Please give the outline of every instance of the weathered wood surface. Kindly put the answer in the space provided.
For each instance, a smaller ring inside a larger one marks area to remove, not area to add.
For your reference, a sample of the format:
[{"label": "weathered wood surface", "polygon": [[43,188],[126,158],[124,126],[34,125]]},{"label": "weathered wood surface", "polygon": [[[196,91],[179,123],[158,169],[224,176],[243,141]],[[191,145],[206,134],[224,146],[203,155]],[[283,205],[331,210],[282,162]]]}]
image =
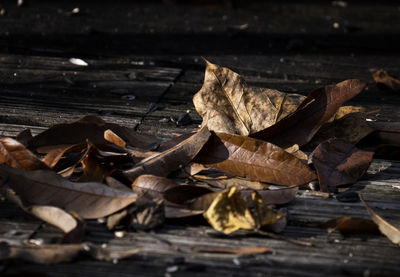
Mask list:
[{"label": "weathered wood surface", "polygon": [[[70,11],[77,6],[67,2],[57,3],[42,1],[18,7],[14,1],[0,4],[7,11],[0,19],[0,136],[12,136],[29,127],[35,135],[52,124],[70,121],[88,114],[100,115],[103,119],[165,138],[196,129],[201,122],[190,100],[202,85],[204,70],[202,55],[213,62],[230,68],[243,75],[250,85],[306,94],[317,87],[350,78],[361,78],[370,82],[368,89],[350,103],[382,110],[373,117],[382,120],[400,121],[400,95],[379,90],[372,82],[368,69],[372,67],[384,68],[395,76],[400,76],[400,54],[398,47],[400,24],[398,5],[395,1],[384,1],[377,7],[373,1],[357,1],[349,3],[347,8],[334,7],[330,2],[310,1],[306,5],[299,1],[289,1],[283,4],[278,1],[254,1],[220,1],[219,7],[165,5],[159,1],[132,3],[128,1],[101,4],[88,1],[80,4],[81,14],[71,16]],[[215,276],[398,276],[400,272],[400,250],[383,236],[375,237],[329,235],[317,226],[325,220],[342,215],[369,217],[361,202],[348,203],[318,197],[307,191],[301,191],[295,202],[284,207],[288,211],[289,225],[282,235],[312,242],[314,247],[296,246],[283,241],[252,235],[239,234],[227,237],[220,235],[205,224],[190,221],[168,221],[165,226],[150,233],[130,232],[123,238],[117,238],[101,224],[94,221],[89,223],[87,239],[111,248],[139,247],[143,250],[131,259],[114,264],[93,261],[84,257],[74,262],[51,266],[43,266],[18,262],[3,262],[0,268],[1,274],[41,272],[50,276]],[[377,213],[400,227],[400,162],[375,160],[371,166],[366,177],[350,189],[360,192]],[[51,241],[60,236],[59,231],[25,214],[14,205],[3,201],[0,205],[0,239],[11,242],[33,239]],[[198,251],[204,248],[221,248],[225,247],[268,247],[272,251],[261,255],[241,256],[229,254],[206,254]],[[188,112],[192,119],[189,125],[177,126],[169,119]],[[71,57],[81,58],[90,64],[87,68],[68,63]],[[157,103],[159,110],[148,113],[150,103]],[[338,30],[332,27],[334,22],[340,23]]]}]

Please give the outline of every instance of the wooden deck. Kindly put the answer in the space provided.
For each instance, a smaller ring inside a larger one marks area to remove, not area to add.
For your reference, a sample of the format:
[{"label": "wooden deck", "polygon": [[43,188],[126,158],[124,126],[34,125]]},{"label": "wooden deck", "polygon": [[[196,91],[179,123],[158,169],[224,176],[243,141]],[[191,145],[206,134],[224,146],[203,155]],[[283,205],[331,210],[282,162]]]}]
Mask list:
[{"label": "wooden deck", "polygon": [[[175,5],[154,1],[114,1],[101,4],[89,1],[75,5],[69,1],[57,3],[27,1],[22,7],[17,7],[15,0],[0,3],[6,14],[0,16],[0,136],[14,136],[27,127],[35,134],[56,123],[67,122],[88,114],[99,115],[105,120],[133,128],[144,133],[156,135],[164,139],[196,129],[202,120],[194,110],[191,98],[202,85],[204,74],[202,56],[217,64],[228,67],[244,76],[250,85],[306,94],[315,88],[350,78],[360,78],[370,82],[367,90],[352,100],[352,104],[382,109],[374,118],[400,122],[400,94],[377,90],[367,70],[372,67],[383,68],[395,76],[400,76],[400,53],[398,49],[400,34],[400,5],[395,1],[383,1],[378,5],[373,1],[348,1],[348,7],[336,7],[329,1],[284,1],[253,1],[218,1],[218,6]],[[298,198],[286,207],[290,221],[282,235],[314,243],[314,247],[297,246],[284,241],[253,235],[236,234],[224,237],[207,225],[189,220],[169,220],[163,227],[152,232],[128,232],[124,238],[117,238],[100,223],[89,220],[86,240],[117,249],[128,245],[141,248],[141,252],[130,259],[112,263],[98,262],[84,257],[73,262],[47,266],[12,261],[0,262],[0,275],[29,274],[40,276],[325,276],[400,276],[400,248],[384,237],[342,236],[336,233],[328,236],[326,230],[318,228],[319,224],[331,218],[346,215],[368,218],[368,214],[361,202],[340,202],[333,197],[326,199],[307,191],[301,191]],[[400,227],[400,161],[374,160],[366,176],[353,187],[383,218]],[[25,214],[13,204],[2,200],[0,204],[0,241],[19,241],[27,239],[42,239],[48,242],[61,235],[59,231]],[[257,255],[209,254],[199,251],[205,248],[224,248],[228,247],[269,247],[269,252]],[[187,125],[178,126],[169,119],[188,112],[192,120]],[[84,59],[90,66],[77,66],[68,62],[71,57]],[[150,103],[155,103],[161,108],[149,112]],[[81,8],[79,14],[70,14],[75,7]]]}]

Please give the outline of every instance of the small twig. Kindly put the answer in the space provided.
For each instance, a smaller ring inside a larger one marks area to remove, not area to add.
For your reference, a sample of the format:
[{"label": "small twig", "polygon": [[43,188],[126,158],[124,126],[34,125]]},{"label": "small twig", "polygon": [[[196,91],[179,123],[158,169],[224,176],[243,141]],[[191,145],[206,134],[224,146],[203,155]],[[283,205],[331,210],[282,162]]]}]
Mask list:
[{"label": "small twig", "polygon": [[264,231],[258,230],[256,230],[256,233],[261,235],[269,237],[275,239],[281,240],[297,245],[305,246],[310,247],[314,245],[310,242],[302,241],[294,239],[289,238],[287,237],[272,233]]}]

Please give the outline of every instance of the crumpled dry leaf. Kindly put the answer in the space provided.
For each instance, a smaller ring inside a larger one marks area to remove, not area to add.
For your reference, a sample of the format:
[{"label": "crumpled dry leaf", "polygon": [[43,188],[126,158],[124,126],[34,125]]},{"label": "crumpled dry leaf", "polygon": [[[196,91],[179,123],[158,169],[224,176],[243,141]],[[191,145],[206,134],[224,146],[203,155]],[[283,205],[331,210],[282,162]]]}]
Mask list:
[{"label": "crumpled dry leaf", "polygon": [[344,234],[369,234],[373,235],[380,234],[378,227],[373,221],[367,219],[347,216],[342,216],[342,217],[331,219],[327,221],[320,225],[321,228],[326,228],[329,234],[335,231],[338,231]]},{"label": "crumpled dry leaf", "polygon": [[45,164],[35,156],[32,152],[25,148],[25,146],[16,140],[8,137],[0,138],[0,163],[5,164],[12,167],[24,170],[28,170],[45,169],[47,168],[46,164]]},{"label": "crumpled dry leaf", "polygon": [[132,184],[132,190],[137,193],[140,197],[144,197],[146,198],[155,200],[164,199],[164,192],[171,188],[178,186],[178,184],[167,178],[151,175],[145,175],[138,176]]},{"label": "crumpled dry leaf", "polygon": [[8,186],[18,194],[22,200],[29,204],[44,205],[49,205],[59,207],[65,210],[77,212],[82,218],[90,219],[103,217],[113,213],[135,202],[137,197],[136,193],[111,188],[103,184],[94,182],[88,183],[77,183],[71,182],[59,176],[55,172],[45,170],[27,171],[18,170],[4,165],[0,165],[0,183],[1,187]]},{"label": "crumpled dry leaf", "polygon": [[244,80],[241,76],[227,68],[221,67],[206,61],[206,67],[204,83],[201,89],[193,98],[193,102],[196,109],[199,114],[203,119],[203,125],[216,132],[221,132],[246,136],[266,128],[274,124],[289,114],[296,110],[305,97],[297,94],[289,94],[271,89],[253,89],[247,86]]},{"label": "crumpled dry leaf", "polygon": [[296,144],[301,146],[309,142],[323,124],[329,120],[337,111],[343,103],[351,99],[362,91],[366,84],[360,80],[356,79],[349,79],[335,85],[331,85],[312,91],[297,109],[297,110],[274,125],[251,135],[252,137],[264,140],[275,144],[281,147],[286,148]]},{"label": "crumpled dry leaf", "polygon": [[243,198],[241,198],[241,193],[236,187],[232,187],[222,192],[217,196],[203,215],[214,229],[225,234],[229,234],[240,229],[254,230],[258,230],[261,226],[275,223],[285,215],[273,210],[264,205],[261,197],[254,192],[251,203],[253,207],[254,213],[250,212],[249,203]]},{"label": "crumpled dry leaf", "polygon": [[330,139],[317,147],[312,154],[312,161],[316,169],[318,176],[321,191],[328,192],[328,186],[338,186],[342,185],[353,184],[361,177],[362,177],[367,170],[373,158],[373,152],[363,151],[348,143],[342,140],[336,139]]},{"label": "crumpled dry leaf", "polygon": [[110,143],[104,139],[104,132],[109,129],[111,130],[130,145],[134,147],[146,148],[155,143],[159,143],[159,140],[151,136],[140,134],[126,127],[124,127],[114,123],[108,123],[96,116],[85,116],[77,121],[70,123],[55,125],[34,137],[29,142],[29,148],[35,149],[42,146],[59,145],[68,145],[84,143],[88,140],[95,144],[105,144]]},{"label": "crumpled dry leaf", "polygon": [[138,176],[145,174],[150,174],[163,177],[180,168],[181,168],[187,164],[197,155],[209,138],[211,134],[207,127],[204,127],[192,136],[171,148],[163,152],[150,157],[143,160],[137,164],[131,169],[124,171],[124,176],[133,182]]},{"label": "crumpled dry leaf", "polygon": [[372,219],[379,228],[380,232],[386,236],[391,242],[400,246],[400,230],[394,226],[390,224],[385,220],[373,211],[361,196],[360,197],[361,201],[362,201],[370,215]]},{"label": "crumpled dry leaf", "polygon": [[211,168],[216,168],[240,177],[244,177],[254,181],[258,181],[287,186],[298,185],[304,184],[316,179],[315,173],[306,165],[300,160],[277,146],[267,142],[243,136],[220,133],[214,133],[194,161],[203,164]]},{"label": "crumpled dry leaf", "polygon": [[394,91],[400,91],[400,80],[394,78],[388,74],[384,70],[380,70],[375,68],[372,68],[368,70],[372,73],[373,78],[377,84],[379,84],[383,85],[388,88]]},{"label": "crumpled dry leaf", "polygon": [[91,243],[69,244],[58,244],[37,246],[35,245],[31,245],[13,246],[3,242],[0,242],[0,260],[13,259],[17,259],[40,264],[53,264],[70,261],[76,258],[81,253],[86,253],[96,260],[111,262],[110,261],[128,258],[140,252],[140,249],[136,248],[132,248],[117,250],[109,250]]}]

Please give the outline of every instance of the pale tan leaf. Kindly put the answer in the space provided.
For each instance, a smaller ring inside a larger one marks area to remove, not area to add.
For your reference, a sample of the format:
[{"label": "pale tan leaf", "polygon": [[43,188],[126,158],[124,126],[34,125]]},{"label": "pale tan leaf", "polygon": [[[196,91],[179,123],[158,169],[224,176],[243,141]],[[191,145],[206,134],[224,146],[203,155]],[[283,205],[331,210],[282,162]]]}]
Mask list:
[{"label": "pale tan leaf", "polygon": [[242,135],[246,136],[266,128],[274,124],[295,110],[306,97],[296,94],[288,94],[272,89],[253,89],[247,86],[244,80],[241,76],[227,68],[221,67],[206,61],[206,67],[204,83],[201,89],[193,98],[193,102],[197,111],[203,119],[203,126],[207,125],[209,129],[214,131]]}]

